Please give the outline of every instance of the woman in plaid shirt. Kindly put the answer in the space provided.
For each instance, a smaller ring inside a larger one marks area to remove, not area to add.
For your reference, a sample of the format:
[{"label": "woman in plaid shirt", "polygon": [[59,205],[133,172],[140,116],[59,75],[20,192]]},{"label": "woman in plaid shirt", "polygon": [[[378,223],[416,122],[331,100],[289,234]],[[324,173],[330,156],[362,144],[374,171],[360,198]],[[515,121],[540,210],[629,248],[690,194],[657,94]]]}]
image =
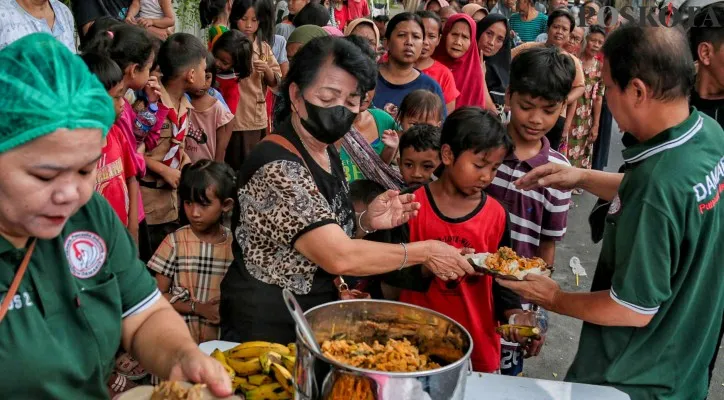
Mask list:
[{"label": "woman in plaid shirt", "polygon": [[179,193],[189,224],[168,235],[149,262],[148,267],[157,273],[156,278],[159,289],[184,319],[194,340],[198,343],[219,339],[219,313],[220,283],[233,259],[232,248],[232,236],[230,230],[222,225],[222,215],[232,209],[235,183],[233,170],[225,164],[206,160],[201,160],[182,171],[179,189]]}]

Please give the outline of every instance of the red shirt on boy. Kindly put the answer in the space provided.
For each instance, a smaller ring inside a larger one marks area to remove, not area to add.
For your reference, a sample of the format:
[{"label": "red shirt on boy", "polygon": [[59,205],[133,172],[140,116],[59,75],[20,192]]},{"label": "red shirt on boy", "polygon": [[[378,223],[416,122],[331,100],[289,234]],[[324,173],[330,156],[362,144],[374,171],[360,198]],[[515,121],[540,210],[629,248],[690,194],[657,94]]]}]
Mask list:
[{"label": "red shirt on boy", "polygon": [[[473,370],[481,372],[494,372],[500,368],[500,337],[495,330],[498,325],[496,308],[505,307],[505,304],[494,304],[494,292],[499,289],[490,276],[472,275],[453,281],[447,282],[435,277],[426,292],[402,290],[399,301],[431,309],[450,317],[465,327],[472,336],[474,346],[472,356]],[[454,219],[442,215],[436,205],[427,184],[414,192],[416,201],[421,205],[418,215],[407,223],[409,230],[409,243],[428,240],[438,240],[458,248],[472,248],[478,253],[495,251],[508,240],[507,215],[500,203],[483,193],[480,205],[467,216]],[[516,306],[504,308],[519,308],[519,301]]]},{"label": "red shirt on boy", "polygon": [[348,14],[348,20],[352,21],[358,18],[368,17],[371,14],[369,6],[366,0],[348,0],[347,6]]},{"label": "red shirt on boy", "polygon": [[124,226],[128,226],[129,218],[129,195],[127,181],[130,178],[136,176],[137,172],[131,153],[128,150],[130,146],[127,142],[124,134],[117,125],[113,125],[110,130],[106,138],[107,144],[102,150],[102,155],[98,162],[96,180],[95,191],[102,195],[112,207],[120,219]]}]

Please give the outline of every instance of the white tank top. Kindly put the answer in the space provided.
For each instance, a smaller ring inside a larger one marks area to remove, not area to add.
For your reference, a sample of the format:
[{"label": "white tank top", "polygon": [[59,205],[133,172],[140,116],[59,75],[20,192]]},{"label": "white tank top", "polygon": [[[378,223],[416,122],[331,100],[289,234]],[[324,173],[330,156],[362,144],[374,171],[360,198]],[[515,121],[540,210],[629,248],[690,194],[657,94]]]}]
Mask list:
[{"label": "white tank top", "polygon": [[141,0],[140,4],[140,8],[139,17],[149,19],[162,19],[165,15],[159,3],[159,0]]}]

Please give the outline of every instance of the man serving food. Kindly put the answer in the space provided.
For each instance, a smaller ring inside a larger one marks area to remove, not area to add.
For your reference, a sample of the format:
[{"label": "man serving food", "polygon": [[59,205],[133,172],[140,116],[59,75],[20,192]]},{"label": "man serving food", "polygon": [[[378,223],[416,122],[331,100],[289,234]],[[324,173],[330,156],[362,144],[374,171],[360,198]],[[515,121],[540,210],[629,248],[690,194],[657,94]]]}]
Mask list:
[{"label": "man serving food", "polygon": [[724,205],[719,201],[724,187],[724,131],[713,119],[688,106],[687,96],[694,82],[694,64],[684,37],[677,29],[625,26],[612,33],[604,45],[603,77],[612,114],[622,130],[634,137],[636,143],[623,151],[625,170],[623,174],[578,169],[556,164],[549,164],[536,168],[515,183],[520,190],[546,185],[561,190],[581,188],[612,202],[607,217],[602,249],[590,293],[566,293],[551,278],[529,273],[523,281],[498,280],[500,284],[549,310],[584,320],[577,356],[566,377],[568,381],[615,386],[635,399],[704,399],[708,390],[707,367],[715,352],[724,306],[724,271],[719,260],[724,251]]}]

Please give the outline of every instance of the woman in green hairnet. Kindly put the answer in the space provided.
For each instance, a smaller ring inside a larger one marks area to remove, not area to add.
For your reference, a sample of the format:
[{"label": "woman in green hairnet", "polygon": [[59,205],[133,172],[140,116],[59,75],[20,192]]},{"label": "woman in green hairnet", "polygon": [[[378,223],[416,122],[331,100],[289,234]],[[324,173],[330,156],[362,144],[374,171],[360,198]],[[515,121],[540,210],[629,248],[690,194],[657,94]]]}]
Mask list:
[{"label": "woman in green hairnet", "polygon": [[115,118],[114,107],[102,84],[89,72],[82,60],[48,34],[33,34],[20,39],[0,52],[0,152],[0,373],[0,391],[2,399],[84,399],[107,398],[106,384],[117,348],[121,344],[149,370],[162,378],[206,383],[215,395],[226,396],[232,392],[229,377],[219,363],[201,353],[191,338],[183,321],[156,288],[155,282],[138,259],[131,239],[107,202],[93,191],[96,164],[100,157],[103,139]]}]

